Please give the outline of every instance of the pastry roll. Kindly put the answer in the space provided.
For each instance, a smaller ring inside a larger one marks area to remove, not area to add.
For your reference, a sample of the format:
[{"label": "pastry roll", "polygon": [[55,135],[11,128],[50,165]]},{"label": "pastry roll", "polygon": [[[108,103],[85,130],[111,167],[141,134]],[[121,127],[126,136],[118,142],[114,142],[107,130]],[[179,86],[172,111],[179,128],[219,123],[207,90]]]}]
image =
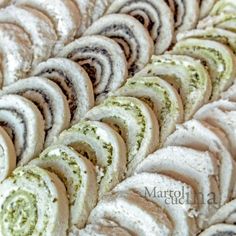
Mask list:
[{"label": "pastry roll", "polygon": [[200,234],[198,235],[201,236],[216,236],[220,235],[225,236],[232,236],[236,235],[236,227],[235,225],[225,224],[216,224],[211,226]]}]

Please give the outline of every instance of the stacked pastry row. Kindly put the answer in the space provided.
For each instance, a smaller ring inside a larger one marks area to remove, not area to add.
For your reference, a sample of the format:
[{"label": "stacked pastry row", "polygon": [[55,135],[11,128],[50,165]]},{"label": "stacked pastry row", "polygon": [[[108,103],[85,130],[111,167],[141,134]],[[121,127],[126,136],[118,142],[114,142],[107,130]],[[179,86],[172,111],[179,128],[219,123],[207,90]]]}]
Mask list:
[{"label": "stacked pastry row", "polygon": [[[108,235],[112,232],[116,235],[195,235],[212,224],[226,222],[230,225],[215,226],[206,230],[206,236],[221,230],[234,233],[233,221],[234,202],[224,205],[235,197],[233,184],[234,174],[234,133],[232,129],[234,125],[234,99],[232,95],[226,95],[231,101],[221,101],[208,105],[200,110],[193,118],[207,121],[208,124],[194,120],[187,122],[168,138],[177,124],[192,118],[195,112],[205,103],[219,98],[221,93],[231,85],[234,79],[235,57],[233,51],[233,26],[226,19],[212,29],[205,28],[201,31],[192,31],[182,35],[180,40],[167,55],[153,57],[150,64],[125,83],[127,72],[131,75],[143,68],[148,61],[151,54],[152,41],[143,26],[134,18],[123,15],[112,15],[103,17],[92,25],[84,34],[100,34],[104,36],[85,36],[73,42],[60,51],[59,56],[67,58],[55,58],[39,64],[31,72],[34,76],[17,82],[7,87],[2,91],[1,124],[5,129],[1,131],[3,149],[5,153],[3,179],[9,174],[16,164],[21,165],[31,162],[28,166],[18,168],[2,184],[0,199],[2,222],[0,232],[5,235],[17,232],[22,235],[31,235],[38,231],[49,235],[65,235],[75,227],[83,228],[89,215],[89,225],[79,233],[86,235]],[[145,187],[150,184],[151,192],[153,184],[164,191],[186,190],[191,199],[195,199],[195,194],[203,192],[206,197],[213,192],[216,197],[216,202],[190,204],[183,202],[184,206],[168,204],[157,198],[145,194]],[[116,186],[125,176],[132,176],[116,187],[110,195],[102,197]],[[222,112],[222,120],[218,120],[218,113],[211,115],[212,106],[215,112]],[[92,84],[94,89],[98,105],[92,108],[94,102]],[[224,1],[219,1],[212,11],[221,3],[220,11],[224,10]],[[161,146],[175,146],[161,149],[147,157]],[[39,155],[43,148],[55,143]],[[102,199],[94,210],[90,213],[97,203],[98,199]],[[76,125],[61,133],[72,124]],[[209,225],[206,219],[213,219]],[[234,9],[227,6],[225,11]],[[116,42],[123,46],[121,50]],[[235,91],[234,85],[229,91]],[[230,113],[230,122],[226,116]],[[203,20],[209,22],[213,20]]]}]

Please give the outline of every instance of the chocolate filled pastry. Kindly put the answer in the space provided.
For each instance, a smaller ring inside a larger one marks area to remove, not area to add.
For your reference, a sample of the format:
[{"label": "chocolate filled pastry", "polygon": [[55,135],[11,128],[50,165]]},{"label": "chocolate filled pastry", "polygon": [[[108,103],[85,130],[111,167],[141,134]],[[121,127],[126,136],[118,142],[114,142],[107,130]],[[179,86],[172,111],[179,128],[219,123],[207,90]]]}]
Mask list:
[{"label": "chocolate filled pastry", "polygon": [[28,99],[36,105],[40,111],[44,119],[45,127],[44,125],[45,133],[45,142],[44,146],[46,147],[51,144],[57,135],[63,130],[69,126],[70,118],[70,113],[68,104],[64,95],[59,87],[53,82],[47,79],[39,77],[31,77],[26,79],[20,80],[12,85],[5,88],[0,94],[14,94],[22,96]]},{"label": "chocolate filled pastry", "polygon": [[107,37],[95,35],[93,36],[86,36],[76,40],[66,46],[59,54],[59,56],[68,58],[68,59],[72,60],[82,66],[88,74],[93,85],[95,95],[97,100],[101,100],[106,96],[108,92],[113,91],[123,85],[126,80],[128,72],[126,59],[123,52],[117,43]]},{"label": "chocolate filled pastry", "polygon": [[87,111],[93,107],[94,103],[93,87],[88,75],[82,67],[76,63],[71,60],[64,58],[53,58],[41,63],[33,70],[32,75],[46,78],[52,81],[58,85],[61,89],[66,98],[67,102],[68,102],[71,115],[71,119],[70,123],[74,124],[80,121],[85,115]]},{"label": "chocolate filled pastry", "polygon": [[42,150],[44,142],[44,121],[42,116],[40,112],[37,108],[32,102],[25,98],[18,95],[5,95],[0,97],[0,124],[6,131],[12,140],[14,144],[15,149],[17,158],[17,165],[23,165],[28,163],[32,159],[39,154]]},{"label": "chocolate filled pastry", "polygon": [[164,0],[139,0],[135,1],[131,0],[115,0],[109,7],[106,12],[106,14],[117,13],[127,14],[132,16],[139,20],[149,32],[154,42],[155,49],[154,52],[156,54],[160,54],[169,48],[172,42],[174,34],[174,21],[173,14],[171,10],[165,2]]},{"label": "chocolate filled pastry", "polygon": [[147,64],[153,52],[154,47],[153,46],[153,41],[150,36],[148,32],[140,22],[133,17],[123,14],[110,14],[102,17],[91,25],[84,33],[86,35],[103,35],[112,39],[116,41],[121,47],[125,54],[128,63],[129,75],[132,75],[139,70],[146,64]]}]

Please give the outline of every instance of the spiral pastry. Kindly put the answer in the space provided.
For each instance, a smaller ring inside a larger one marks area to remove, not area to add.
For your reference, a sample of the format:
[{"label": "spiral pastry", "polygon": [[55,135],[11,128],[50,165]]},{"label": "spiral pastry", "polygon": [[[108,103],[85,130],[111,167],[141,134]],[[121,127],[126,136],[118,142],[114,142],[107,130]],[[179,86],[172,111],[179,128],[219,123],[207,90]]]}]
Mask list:
[{"label": "spiral pastry", "polygon": [[0,86],[6,86],[13,83],[19,79],[22,79],[30,69],[33,57],[31,49],[32,44],[27,34],[19,27],[15,25],[6,23],[0,23],[0,51],[2,55],[2,65],[3,81]]},{"label": "spiral pastry", "polygon": [[54,1],[48,0],[12,0],[13,3],[18,6],[27,6],[42,12],[51,20],[56,30],[57,36],[58,36],[58,40],[55,46],[55,51],[54,49],[55,54],[66,44],[72,41],[79,27],[80,23],[80,14],[78,9],[75,4],[72,0],[52,0]]},{"label": "spiral pastry", "polygon": [[173,55],[164,55],[160,56],[153,56],[151,64],[149,64],[142,70],[135,75],[138,76],[159,76],[174,86],[179,93],[182,99],[184,111],[184,119],[187,120],[191,118],[196,111],[198,109],[205,103],[208,101],[211,94],[211,83],[209,75],[207,71],[202,64],[198,61],[192,58],[187,56]]},{"label": "spiral pastry", "polygon": [[52,143],[56,136],[58,136],[61,131],[69,127],[70,120],[70,113],[68,104],[64,95],[58,86],[53,82],[47,79],[39,77],[31,77],[26,79],[20,80],[13,84],[5,88],[0,94],[14,94],[22,96],[30,100],[37,106],[41,113],[44,119],[45,126],[45,142],[44,146],[46,147]]},{"label": "spiral pastry", "polygon": [[164,0],[158,0],[160,1],[152,0],[139,0],[135,1],[131,0],[115,0],[109,7],[106,12],[107,14],[116,13],[128,14],[134,17],[141,22],[149,32],[154,42],[155,47],[154,54],[160,54],[167,50],[170,46],[172,42],[174,34],[174,21],[173,14],[168,6]]},{"label": "spiral pastry", "polygon": [[210,40],[200,39],[187,39],[180,41],[175,45],[173,49],[173,53],[192,56],[193,57],[199,59],[208,66],[208,67],[212,82],[212,90],[211,99],[212,101],[218,99],[221,93],[227,89],[232,84],[236,74],[235,65],[236,67],[236,59],[234,54],[229,48],[222,44],[218,42]]},{"label": "spiral pastry", "polygon": [[[165,236],[171,235],[172,229],[172,225],[168,217],[160,207],[142,197],[135,193],[131,192],[119,192],[110,194],[104,197],[93,210],[89,218],[89,223],[94,223],[98,222],[102,219],[109,219],[115,222],[133,235],[142,236],[152,236],[156,235]],[[142,221],[140,221],[140,217],[142,217]]]},{"label": "spiral pastry", "polygon": [[14,145],[11,139],[5,130],[1,127],[0,128],[0,148],[1,152],[0,159],[0,182],[1,182],[11,174],[11,173],[14,169],[16,165],[16,155]]},{"label": "spiral pastry", "polygon": [[37,76],[44,77],[54,82],[60,87],[68,102],[71,115],[71,124],[77,123],[79,121],[83,118],[87,111],[93,107],[94,103],[93,89],[89,78],[86,72],[78,65],[72,61],[64,58],[53,58],[41,63],[33,70],[32,75]]},{"label": "spiral pastry", "polygon": [[116,41],[120,45],[124,52],[128,63],[129,75],[132,75],[139,70],[146,64],[147,64],[153,52],[153,42],[148,32],[139,21],[132,17],[128,15],[122,14],[110,14],[105,16],[104,16],[95,22],[85,31],[84,35],[103,35],[108,37]]},{"label": "spiral pastry", "polygon": [[30,235],[55,236],[66,236],[66,232],[68,227],[68,202],[65,188],[57,176],[42,169],[34,166],[24,166],[16,169],[11,176],[0,185],[0,235],[4,236],[11,235],[17,235],[26,236]]},{"label": "spiral pastry", "polygon": [[34,56],[33,61],[34,66],[38,64],[39,62],[44,60],[50,57],[57,39],[57,37],[51,22],[45,15],[38,11],[28,7],[22,7],[12,5],[4,9],[0,10],[0,23],[10,23],[15,24],[24,29],[26,33],[30,36],[30,40],[32,41],[32,47]]},{"label": "spiral pastry", "polygon": [[236,2],[233,0],[220,0],[216,2],[214,6],[210,12],[210,15],[220,15],[220,14],[225,12],[230,13],[235,13],[236,11]]},{"label": "spiral pastry", "polygon": [[189,38],[205,39],[209,40],[213,40],[221,43],[226,45],[230,47],[234,53],[235,55],[236,53],[236,33],[232,32],[231,31],[215,27],[207,27],[209,28],[200,29],[196,29],[189,31],[184,32],[177,35],[177,41],[180,41]]},{"label": "spiral pastry", "polygon": [[44,141],[44,129],[41,127],[44,127],[44,121],[42,116],[40,112],[34,104],[28,100],[20,96],[16,95],[5,95],[0,97],[0,125],[5,128],[8,134],[11,138],[14,144],[16,152],[18,165],[23,165],[27,163],[38,154],[42,150]]},{"label": "spiral pastry", "polygon": [[63,182],[67,190],[67,194],[69,199],[69,203],[70,215],[69,219],[70,229],[74,225],[80,228],[84,226],[87,220],[89,214],[91,210],[95,207],[97,200],[97,187],[95,170],[90,162],[71,148],[61,145],[57,146],[52,146],[47,149],[42,153],[40,155],[38,159],[34,159],[30,164],[35,165],[52,172],[56,174]]},{"label": "spiral pastry", "polygon": [[[219,178],[220,200],[220,206],[227,202],[232,197],[234,197],[235,193],[233,193],[235,174],[235,162],[231,154],[228,150],[230,150],[225,134],[220,131],[219,129],[202,122],[195,120],[190,120],[182,125],[177,127],[177,130],[167,138],[165,146],[182,146],[191,148],[203,151],[208,151],[212,153],[218,160],[219,164]],[[227,168],[227,172],[225,171]]]},{"label": "spiral pastry", "polygon": [[236,235],[236,227],[235,225],[225,224],[215,224],[217,225],[213,225],[204,231],[200,234],[198,235],[201,236],[216,236],[220,235],[225,236],[232,236]]},{"label": "spiral pastry", "polygon": [[181,99],[176,91],[170,84],[158,77],[143,77],[138,75],[137,73],[137,77],[129,79],[124,86],[119,89],[111,94],[111,96],[127,96],[139,98],[145,102],[151,107],[154,112],[159,123],[160,145],[162,145],[168,135],[169,136],[174,130],[177,123],[182,123],[183,119],[183,107]]},{"label": "spiral pastry", "polygon": [[112,97],[107,99],[99,105],[91,109],[86,115],[86,119],[101,121],[107,123],[120,133],[122,137],[126,143],[128,154],[128,175],[132,173],[133,170],[139,162],[143,160],[148,154],[152,152],[158,147],[159,143],[159,128],[157,120],[153,111],[143,102],[136,98],[128,97]]},{"label": "spiral pastry", "polygon": [[97,175],[97,181],[99,184],[99,196],[102,197],[105,193],[109,191],[118,183],[122,180],[125,174],[126,166],[126,148],[124,143],[122,139],[115,131],[105,124],[100,122],[90,121],[84,121],[75,125],[71,128],[61,133],[56,143],[72,146],[76,150],[84,156],[88,158],[96,167]]},{"label": "spiral pastry", "polygon": [[94,89],[94,93],[98,100],[105,96],[108,92],[113,91],[123,85],[126,80],[128,72],[126,60],[122,50],[117,43],[107,37],[94,35],[96,36],[86,36],[76,40],[66,46],[59,54],[59,56],[67,58],[74,61],[84,68],[88,74],[93,84]]}]

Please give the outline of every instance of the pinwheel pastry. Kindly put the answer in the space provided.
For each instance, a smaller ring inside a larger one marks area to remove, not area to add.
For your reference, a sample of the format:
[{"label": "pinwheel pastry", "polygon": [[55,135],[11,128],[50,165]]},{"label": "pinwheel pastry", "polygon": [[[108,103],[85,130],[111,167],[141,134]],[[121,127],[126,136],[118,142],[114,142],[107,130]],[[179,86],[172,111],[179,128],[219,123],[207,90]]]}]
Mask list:
[{"label": "pinwheel pastry", "polygon": [[19,79],[22,79],[26,74],[30,70],[33,57],[31,47],[32,45],[30,39],[23,29],[13,24],[5,23],[0,23],[0,51],[2,56],[1,63],[3,77],[3,81],[0,81],[0,87],[9,85],[13,83]]},{"label": "pinwheel pastry", "polygon": [[45,15],[38,11],[32,8],[12,5],[8,7],[0,10],[0,23],[10,23],[15,24],[24,29],[26,33],[30,36],[30,39],[32,43],[33,56],[33,66],[37,65],[40,62],[50,57],[57,39],[57,35],[51,22]]},{"label": "pinwheel pastry", "polygon": [[220,200],[220,206],[227,202],[236,193],[233,193],[235,182],[234,184],[235,174],[235,162],[230,152],[229,153],[230,147],[228,141],[224,133],[218,128],[213,127],[204,122],[200,122],[196,120],[191,120],[176,128],[178,129],[171,135],[167,139],[165,146],[182,146],[191,148],[202,151],[208,151],[212,153],[217,159],[219,163],[219,178]]},{"label": "pinwheel pastry", "polygon": [[79,27],[80,23],[80,14],[78,9],[75,4],[72,0],[52,0],[54,1],[48,0],[11,0],[17,6],[27,6],[42,12],[51,20],[56,30],[58,38],[57,42],[55,46],[55,54],[66,44],[72,41]]},{"label": "pinwheel pastry", "polygon": [[126,80],[128,72],[126,59],[123,52],[117,43],[107,37],[95,35],[93,36],[86,36],[76,40],[67,45],[60,53],[59,56],[67,58],[74,61],[80,65],[85,69],[89,76],[93,85],[94,89],[94,93],[97,100],[104,98],[108,92],[113,91],[123,85]]},{"label": "pinwheel pastry", "polygon": [[68,202],[64,185],[62,183],[57,176],[42,169],[34,166],[26,166],[17,168],[10,177],[3,182],[0,186],[0,235],[39,235],[62,236],[66,236],[66,232],[68,228]]},{"label": "pinwheel pastry", "polygon": [[[218,177],[218,164],[217,160],[211,153],[207,152],[198,151],[190,148],[173,146],[172,148],[171,146],[158,150],[150,155],[142,162],[137,166],[136,172],[141,173],[145,172],[152,173],[157,173],[164,174],[182,182],[188,184],[193,188],[196,193],[203,193],[203,197],[199,195],[196,195],[195,199],[199,206],[197,217],[198,226],[201,228],[205,227],[209,218],[215,213],[218,206],[217,204],[219,200],[219,192],[217,179]],[[214,196],[211,194],[214,193]]]},{"label": "pinwheel pastry", "polygon": [[96,169],[97,173],[97,181],[99,185],[99,197],[101,197],[110,190],[123,179],[126,169],[126,148],[124,142],[120,136],[112,129],[107,125],[101,122],[91,121],[82,121],[69,129],[61,133],[61,134],[57,140],[56,143],[70,146],[89,159],[94,165]]},{"label": "pinwheel pastry", "polygon": [[16,95],[5,95],[0,97],[0,125],[6,130],[8,134],[11,138],[14,144],[15,149],[17,158],[17,164],[22,165],[26,164],[32,159],[40,153],[43,147],[44,141],[44,121],[42,116],[40,112],[34,104],[28,100],[23,97]]},{"label": "pinwheel pastry", "polygon": [[13,84],[7,87],[2,91],[0,93],[1,95],[8,94],[15,94],[23,96],[33,102],[37,106],[41,113],[44,119],[45,129],[45,142],[44,146],[46,147],[51,144],[54,140],[56,136],[58,136],[61,131],[68,128],[70,120],[70,113],[68,104],[64,95],[59,87],[53,82],[47,79],[39,77],[31,77],[26,79],[20,80]]},{"label": "pinwheel pastry", "polygon": [[154,54],[160,54],[169,48],[173,40],[174,32],[174,21],[173,14],[171,10],[165,2],[164,0],[139,0],[135,1],[131,0],[115,0],[109,7],[106,12],[106,14],[117,13],[128,14],[134,17],[141,22],[144,26],[149,32],[154,42],[155,47]]},{"label": "pinwheel pastry", "polygon": [[[172,225],[168,217],[160,207],[142,197],[135,193],[131,192],[119,192],[110,194],[104,197],[93,210],[89,218],[88,222],[93,224],[100,221],[102,219],[109,219],[115,222],[133,235],[142,236],[153,236],[158,235],[162,236],[167,236],[171,235],[172,231]],[[141,216],[142,220],[139,220]]]},{"label": "pinwheel pastry", "polygon": [[110,14],[100,18],[100,19],[95,22],[85,31],[84,35],[95,35],[97,34],[106,36],[116,41],[120,45],[124,52],[128,63],[129,75],[132,75],[139,70],[146,64],[147,64],[153,52],[153,41],[150,36],[148,32],[138,20],[131,16],[123,14]]},{"label": "pinwheel pastry", "polygon": [[0,182],[1,182],[10,175],[13,170],[15,169],[16,165],[16,157],[15,148],[13,143],[10,137],[6,131],[1,127],[0,128],[0,148],[1,152],[0,159],[0,167],[1,165],[0,172]]},{"label": "pinwheel pastry", "polygon": [[69,205],[70,213],[69,222],[70,230],[74,225],[79,228],[84,227],[88,217],[90,211],[94,208],[97,201],[98,194],[98,186],[97,188],[95,169],[90,161],[75,151],[71,148],[61,145],[56,146],[52,146],[50,147],[40,154],[39,158],[31,161],[30,165],[35,165],[52,172],[56,174],[63,182],[66,188],[69,201]]},{"label": "pinwheel pastry", "polygon": [[94,107],[86,114],[86,118],[90,120],[95,120],[104,122],[108,124],[120,133],[122,137],[126,143],[128,155],[128,175],[132,173],[137,164],[145,158],[149,154],[157,148],[159,144],[159,126],[155,115],[151,109],[145,103],[140,100],[136,98],[128,97],[112,97],[107,99],[99,105]]},{"label": "pinwheel pastry", "polygon": [[210,78],[208,73],[204,67],[199,61],[187,56],[175,55],[170,55],[166,54],[166,55],[157,56],[153,56],[151,64],[149,64],[142,70],[135,75],[135,77],[144,76],[159,76],[174,86],[179,93],[182,99],[184,111],[184,119],[187,120],[191,118],[196,111],[198,109],[205,103],[208,101],[211,93],[211,83]]},{"label": "pinwheel pastry", "polygon": [[154,112],[159,123],[160,145],[162,145],[167,137],[174,131],[176,124],[182,123],[183,119],[183,107],[181,99],[176,91],[169,83],[162,79],[158,77],[144,77],[137,75],[137,77],[129,79],[124,86],[109,95],[114,96],[127,96],[139,98],[145,102],[151,107]]},{"label": "pinwheel pastry", "polygon": [[[92,85],[89,78],[87,73],[79,65],[72,61],[64,58],[51,58],[45,62],[40,63],[35,69],[32,73],[35,76],[45,77],[46,78],[53,81],[55,83],[60,87],[68,102],[71,116],[70,124],[74,124],[81,120],[84,116],[88,110],[92,108],[94,104],[94,98]],[[54,98],[57,99],[57,97]]]},{"label": "pinwheel pastry", "polygon": [[222,44],[218,42],[210,40],[200,39],[193,39],[189,38],[178,42],[173,49],[173,53],[176,54],[188,55],[201,60],[208,67],[212,82],[212,89],[211,100],[215,100],[219,98],[220,94],[225,90],[232,84],[235,77],[236,72],[235,68],[236,64],[236,59],[234,54],[229,48]]},{"label": "pinwheel pastry", "polygon": [[[151,173],[140,173],[128,178],[119,184],[113,191],[119,193],[120,191],[124,191],[128,192],[132,191],[145,198],[159,207],[168,215],[173,225],[172,234],[170,235],[183,236],[190,236],[196,235],[197,229],[194,216],[195,216],[197,210],[194,203],[194,192],[191,186],[164,175]],[[188,201],[185,195],[180,197],[183,201],[179,205],[177,199],[171,195],[169,191],[177,192],[183,195],[187,193],[189,198]],[[144,215],[143,218],[140,214],[139,218],[144,219]],[[126,220],[130,217],[125,217]]]}]

